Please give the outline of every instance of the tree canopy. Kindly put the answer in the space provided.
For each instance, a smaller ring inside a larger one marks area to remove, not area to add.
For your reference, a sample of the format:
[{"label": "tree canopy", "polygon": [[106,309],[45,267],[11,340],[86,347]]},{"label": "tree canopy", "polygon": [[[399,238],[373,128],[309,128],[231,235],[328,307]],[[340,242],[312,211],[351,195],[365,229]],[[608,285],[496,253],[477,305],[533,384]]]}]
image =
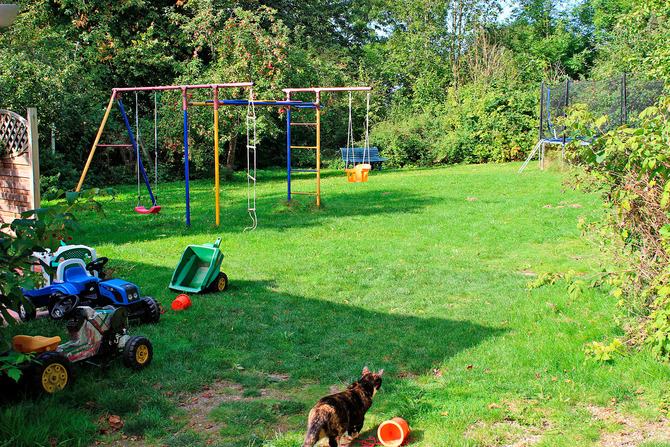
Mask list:
[{"label": "tree canopy", "polygon": [[[512,14],[502,21],[503,2],[495,0],[410,0],[396,3],[387,0],[247,1],[213,0],[130,0],[116,3],[97,0],[20,0],[21,15],[11,27],[0,30],[0,107],[20,112],[30,105],[38,108],[43,155],[43,187],[73,186],[80,166],[87,155],[112,87],[254,81],[257,97],[282,100],[282,87],[369,85],[374,87],[372,140],[396,165],[520,159],[532,145],[541,81],[558,81],[566,77],[586,79],[606,77],[624,70],[667,79],[670,68],[670,53],[667,48],[669,6],[660,0],[587,0],[565,3],[554,0],[524,0],[517,2]],[[159,162],[166,167],[166,176],[180,177],[184,154],[175,149],[179,138],[175,100],[162,96]],[[259,131],[263,141],[259,162],[265,166],[283,164],[283,130],[281,109],[264,110]],[[192,118],[199,131],[194,134],[194,175],[211,175],[211,123],[205,110]],[[93,164],[108,184],[128,181],[130,155],[110,152]],[[233,169],[240,129],[240,113],[231,112],[224,116],[221,150],[232,152]],[[336,148],[344,144],[346,122],[336,119],[324,133],[325,158],[336,158]],[[328,113],[337,118],[345,116],[346,101],[336,95]],[[49,150],[52,131],[56,140],[56,152]],[[406,127],[412,135],[404,135],[396,129]]]}]

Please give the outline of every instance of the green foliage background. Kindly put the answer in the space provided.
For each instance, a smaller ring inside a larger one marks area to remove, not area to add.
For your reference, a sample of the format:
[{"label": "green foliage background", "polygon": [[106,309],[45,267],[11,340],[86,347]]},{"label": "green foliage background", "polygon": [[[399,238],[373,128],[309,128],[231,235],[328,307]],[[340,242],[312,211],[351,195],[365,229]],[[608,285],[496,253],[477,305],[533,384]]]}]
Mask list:
[{"label": "green foliage background", "polygon": [[[0,107],[20,112],[33,105],[39,112],[43,185],[44,190],[73,187],[89,151],[113,87],[254,81],[257,98],[282,99],[281,87],[373,85],[372,104],[372,139],[393,166],[521,160],[532,146],[538,111],[539,82],[561,81],[566,75],[575,78],[605,77],[626,70],[667,77],[666,25],[667,7],[652,8],[626,0],[586,0],[567,9],[555,0],[522,1],[502,19],[503,3],[495,0],[409,1],[321,0],[290,5],[278,1],[160,0],[118,2],[66,0],[20,0],[21,14],[13,26],[0,30]],[[178,96],[166,93],[159,96],[158,171],[164,179],[181,179],[184,165]],[[285,165],[285,117],[281,110],[270,108],[259,111],[260,167]],[[192,174],[195,178],[212,176],[212,111],[193,109],[191,119]],[[101,150],[92,162],[92,184],[133,182],[133,155],[127,148]],[[346,145],[347,96],[333,94],[327,99],[323,133],[324,159],[337,160],[339,147]],[[222,117],[221,152],[242,153],[244,132],[243,110],[231,109]],[[138,115],[146,158],[153,152],[153,98],[148,95],[138,95]],[[120,118],[113,113],[104,136],[107,143],[127,142]],[[364,97],[357,97],[354,106],[354,131],[358,140],[364,139]],[[135,97],[126,94],[122,99],[134,122]],[[228,160],[231,171],[240,166],[240,156]],[[306,140],[313,138],[306,130],[295,135]],[[233,97],[244,97],[244,92],[226,92]]]},{"label": "green foliage background", "polygon": [[[21,16],[10,28],[0,29],[0,107],[21,113],[29,105],[39,108],[42,186],[46,191],[74,188],[113,87],[253,81],[258,99],[282,99],[282,87],[372,85],[372,142],[393,167],[425,167],[446,164],[518,161],[526,157],[537,137],[540,82],[557,83],[566,78],[602,80],[626,71],[668,82],[670,75],[670,6],[663,0],[586,0],[566,5],[556,0],[520,0],[506,19],[501,19],[502,3],[495,0],[404,1],[374,0],[318,0],[307,2],[203,0],[132,0],[112,3],[101,0],[20,0]],[[497,412],[490,399],[526,396],[522,407],[558,412],[558,438],[566,426],[564,444],[574,445],[573,434],[596,441],[602,427],[583,427],[584,416],[573,402],[590,399],[605,406],[654,389],[651,408],[667,413],[667,398],[658,382],[661,367],[626,357],[631,345],[647,345],[656,357],[666,360],[670,352],[669,179],[668,147],[670,104],[664,98],[639,118],[638,127],[600,132],[607,120],[580,106],[564,122],[582,136],[594,137],[591,146],[574,146],[569,158],[581,167],[578,187],[600,191],[605,208],[584,218],[584,231],[604,252],[597,274],[540,272],[529,288],[548,286],[552,299],[544,305],[519,296],[519,277],[490,288],[500,276],[475,236],[453,246],[469,255],[460,272],[475,266],[495,270],[472,280],[456,275],[426,274],[427,289],[435,291],[434,277],[476,288],[479,324],[493,324],[502,331],[512,321],[524,339],[511,346],[502,335],[500,346],[484,343],[480,351],[437,366],[431,378],[421,373],[390,388],[387,407],[437,429],[444,428],[443,414],[461,414],[450,433],[455,443],[472,425],[471,414],[484,408]],[[486,248],[496,265],[501,256],[515,273],[526,268],[517,261],[521,232],[537,226],[522,221],[505,228],[511,217],[528,216],[524,200],[533,197],[525,184],[492,193],[490,199],[470,200],[484,189],[458,190],[473,179],[470,166],[457,167],[460,182],[450,181],[463,200],[483,207],[471,216],[489,216],[501,197],[512,191],[515,195],[496,220],[480,222],[483,237],[512,237],[505,250],[495,239]],[[441,170],[425,170],[436,178],[408,202],[406,190],[399,194],[386,231],[403,241],[413,240],[407,255],[421,257],[408,264],[442,269],[440,262],[426,262],[422,250],[435,244],[434,258],[441,260],[445,252],[433,242],[445,237],[445,247],[466,236],[473,223],[454,231],[454,222],[462,224],[460,206],[448,220],[443,210],[427,219],[426,232],[408,237],[397,232],[397,215],[412,229],[417,225],[408,203],[422,201],[426,189],[450,193]],[[175,403],[158,388],[139,414],[135,397],[127,395],[122,378],[95,403],[95,414],[132,414],[127,433],[149,433],[155,426],[163,438]],[[18,236],[3,237],[3,293],[16,298],[32,277],[20,278],[14,273],[31,262],[30,252],[41,245],[50,221],[19,220],[13,228]],[[184,167],[179,96],[163,92],[159,97],[158,167],[162,180],[182,179]],[[129,257],[126,275],[156,275],[152,272],[135,273],[129,265],[145,253],[132,245],[145,237],[160,260],[166,251],[164,227],[127,228],[126,215],[104,220],[110,230],[84,241]],[[93,441],[96,428],[90,419],[79,417],[94,391],[82,387],[74,397],[60,397],[4,413],[5,425],[19,430],[45,403],[57,408],[45,411],[49,419],[69,406],[80,428],[70,424],[65,435]],[[284,166],[285,116],[280,108],[259,109],[260,168]],[[191,178],[211,178],[213,168],[211,110],[203,108],[191,112]],[[88,178],[92,185],[134,183],[133,156],[126,148],[99,151]],[[347,96],[334,94],[325,99],[327,117],[322,130],[325,162],[336,166],[346,138]],[[266,262],[267,278],[280,278],[289,288],[281,298],[286,306],[322,287],[322,297],[331,297],[332,281],[317,277],[301,283],[278,262]],[[252,317],[238,344],[213,356],[230,379],[244,383],[243,365],[229,362],[247,342],[264,343],[265,338],[247,336],[257,330],[259,304],[245,300],[240,306]],[[229,178],[240,164],[244,135],[243,110],[230,109],[222,115],[221,153],[231,152]],[[266,257],[282,255],[287,243],[285,228],[311,229],[309,208],[279,208],[266,202],[278,216],[276,237]],[[137,110],[143,154],[150,158],[153,147],[153,97],[125,95],[123,100],[133,119]],[[276,332],[267,350],[244,349],[248,364],[259,368],[286,348],[294,332]],[[556,217],[542,217],[542,242],[524,257],[564,255],[565,247],[556,245]],[[303,339],[294,364],[308,369],[303,378],[314,377],[319,366],[304,360],[320,350],[316,336]],[[192,365],[193,332],[176,316],[171,323],[185,334],[181,343],[164,347],[183,353],[184,365]],[[106,128],[106,143],[125,143],[125,130],[116,111]],[[241,284],[237,292],[274,300],[275,289],[250,282]],[[354,98],[355,139],[363,139],[364,98]],[[324,383],[352,374],[334,361],[324,374]],[[584,352],[599,365],[587,364],[581,386],[568,376],[583,362]],[[478,396],[456,371],[471,371],[480,375]],[[497,166],[487,166],[482,182],[497,187],[510,180],[507,175],[488,181]],[[149,377],[179,377],[165,361]],[[198,390],[205,375],[183,373],[192,392]],[[441,411],[439,421],[424,421],[439,414],[422,407],[426,395]],[[618,300],[617,315],[624,324],[609,327],[611,307]],[[312,253],[336,253],[335,244],[324,252],[322,240],[314,240]],[[366,305],[374,309],[388,292],[382,287]],[[345,209],[354,196],[340,195],[332,209]],[[360,210],[354,210],[351,223],[340,233],[349,237],[351,225],[360,225]],[[67,224],[52,220],[59,229],[77,232],[68,210]],[[353,317],[338,330],[352,334],[360,322]],[[509,306],[506,291],[513,290],[523,313]],[[557,344],[553,334],[558,323],[569,341]],[[592,299],[592,285],[602,286],[609,295]],[[321,389],[293,404],[301,411]],[[394,194],[400,180],[394,179],[379,194]],[[476,360],[489,359],[500,368],[482,369]],[[471,318],[471,297],[457,314]],[[170,256],[177,257],[184,241],[171,243]],[[233,304],[221,312],[235,316],[245,314]],[[174,209],[169,225],[184,226]],[[381,174],[417,179],[408,171]],[[414,302],[410,312],[424,313],[423,303]],[[209,359],[200,359],[200,372],[210,370]],[[410,282],[397,286],[404,294],[416,285]],[[319,304],[307,321],[325,314]],[[264,415],[270,407],[261,402],[254,411]],[[288,384],[291,392],[305,388],[297,381]],[[329,210],[334,226],[344,216]],[[369,214],[377,213],[377,204],[368,199]],[[236,268],[243,269],[241,240]],[[565,290],[555,287],[559,278],[569,283]],[[126,190],[123,207],[135,199]],[[442,301],[431,311],[442,317]],[[583,323],[589,332],[574,338]],[[273,324],[277,316],[268,313],[263,319]],[[167,278],[171,268],[164,266],[159,274]],[[524,376],[509,366],[525,366]],[[308,154],[294,162],[308,165]],[[282,404],[274,410],[292,415]],[[28,433],[47,440],[49,433]],[[540,343],[527,340],[545,333]],[[462,396],[450,394],[462,384]],[[251,410],[231,408],[239,416]],[[57,426],[61,419],[53,419],[45,427]],[[512,420],[501,410],[500,421]],[[306,130],[296,137],[313,138]],[[276,412],[265,416],[274,424]],[[632,375],[620,383],[618,375]],[[495,418],[477,413],[477,419]]]}]

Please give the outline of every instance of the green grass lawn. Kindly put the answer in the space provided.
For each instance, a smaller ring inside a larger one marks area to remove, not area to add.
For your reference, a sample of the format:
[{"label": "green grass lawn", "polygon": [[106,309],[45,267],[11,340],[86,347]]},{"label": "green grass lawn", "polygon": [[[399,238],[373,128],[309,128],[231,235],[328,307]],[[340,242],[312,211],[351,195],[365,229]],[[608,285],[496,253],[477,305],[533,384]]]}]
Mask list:
[{"label": "green grass lawn", "polygon": [[[137,283],[143,294],[155,297],[167,309],[158,325],[131,326],[131,333],[150,337],[155,349],[154,363],[144,372],[131,372],[118,359],[107,372],[91,365],[76,365],[77,380],[70,390],[49,397],[0,405],[0,445],[90,445],[97,441],[152,445],[299,446],[304,435],[308,411],[319,398],[356,380],[364,366],[385,370],[383,385],[367,415],[362,439],[375,435],[378,424],[397,415],[407,420],[412,431],[408,443],[413,446],[600,445],[642,432],[645,436],[635,445],[666,446],[670,400],[668,367],[637,351],[604,364],[586,360],[584,345],[592,341],[608,342],[623,334],[615,322],[617,300],[600,291],[590,291],[572,300],[561,283],[529,291],[524,286],[539,273],[573,270],[587,275],[599,268],[598,255],[577,229],[578,218],[599,215],[599,196],[582,194],[564,186],[565,173],[531,167],[519,175],[519,163],[374,172],[367,183],[347,183],[344,172],[324,171],[321,209],[315,209],[312,197],[298,196],[287,207],[285,175],[279,171],[258,172],[258,230],[242,232],[251,222],[246,212],[246,181],[224,184],[221,194],[221,226],[215,227],[213,181],[192,181],[191,228],[186,228],[183,184],[160,184],[161,215],[139,215],[133,211],[137,198],[132,186],[121,186],[117,199],[105,202],[106,217],[86,216],[84,230],[74,241],[95,247],[99,256],[108,256],[115,276]],[[192,307],[178,312],[169,308],[177,294],[167,289],[173,272],[186,245],[213,242],[222,237],[223,266],[231,284],[226,292],[192,296]],[[64,323],[42,319],[0,331],[4,343],[16,333],[62,335]],[[297,177],[294,190],[310,190],[314,182]]]}]

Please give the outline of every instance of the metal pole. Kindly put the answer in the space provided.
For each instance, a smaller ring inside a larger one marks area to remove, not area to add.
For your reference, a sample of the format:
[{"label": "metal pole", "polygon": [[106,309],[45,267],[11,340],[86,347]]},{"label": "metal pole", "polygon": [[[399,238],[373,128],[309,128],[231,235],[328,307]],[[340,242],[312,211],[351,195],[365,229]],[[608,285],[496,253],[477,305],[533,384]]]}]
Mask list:
[{"label": "metal pole", "polygon": [[116,96],[116,91],[114,90],[112,94],[102,122],[100,126],[94,142],[78,184],[76,190],[78,192],[80,191],[84,180],[88,170],[96,149],[98,145],[103,131],[108,118]]},{"label": "metal pole", "polygon": [[151,91],[170,90],[198,89],[211,88],[215,85],[220,88],[252,87],[254,83],[250,82],[243,83],[235,83],[213,84],[182,85],[170,86],[135,87],[116,88],[115,91],[120,92]]},{"label": "metal pole", "polygon": [[539,135],[539,140],[543,140],[543,126],[544,114],[545,96],[544,91],[545,93],[545,83],[546,82],[542,81],[541,86],[541,103],[540,114]]},{"label": "metal pole", "polygon": [[290,201],[291,199],[291,108],[289,105],[287,108],[287,200]]},{"label": "metal pole", "polygon": [[214,156],[215,164],[215,189],[216,225],[219,226],[220,222],[220,178],[219,155],[219,136],[218,121],[219,123],[218,114],[219,105],[218,98],[218,86],[213,86],[214,112],[214,148],[215,152]]},{"label": "metal pole", "polygon": [[622,112],[621,117],[622,121],[620,125],[628,124],[627,115],[627,78],[625,70],[623,73],[622,88]]},{"label": "metal pole", "polygon": [[184,146],[185,154],[185,189],[186,211],[186,223],[187,227],[190,226],[190,214],[189,169],[188,137],[188,123],[187,100],[187,88],[182,86],[182,97],[183,119]]},{"label": "metal pole", "polygon": [[[565,117],[569,106],[569,89],[570,81],[569,77],[566,77],[566,82],[565,99],[563,113],[562,112],[563,117]],[[565,127],[564,125],[563,130],[563,145],[565,145],[566,144]]]},{"label": "metal pole", "polygon": [[320,92],[317,91],[316,96],[316,105],[315,109],[316,115],[316,204],[318,208],[320,205],[320,153],[321,137],[320,128]]}]

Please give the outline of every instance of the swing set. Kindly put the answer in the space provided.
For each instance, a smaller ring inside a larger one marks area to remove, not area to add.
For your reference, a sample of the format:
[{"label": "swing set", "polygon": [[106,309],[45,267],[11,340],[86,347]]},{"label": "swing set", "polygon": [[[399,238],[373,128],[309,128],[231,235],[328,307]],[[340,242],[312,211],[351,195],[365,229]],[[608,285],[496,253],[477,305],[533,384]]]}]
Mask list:
[{"label": "swing set", "polygon": [[[256,203],[256,151],[257,147],[256,134],[256,106],[268,106],[285,108],[287,112],[287,197],[289,202],[294,194],[312,195],[316,197],[316,205],[320,207],[321,199],[320,175],[321,162],[321,94],[325,92],[349,92],[349,113],[347,143],[347,150],[353,152],[352,92],[367,91],[367,105],[365,127],[365,152],[368,159],[350,169],[346,169],[348,182],[365,182],[371,169],[369,150],[369,131],[370,87],[287,88],[282,90],[286,95],[286,101],[254,100],[253,82],[240,83],[117,88],[113,89],[110,100],[78,184],[75,191],[80,191],[91,162],[98,147],[132,147],[137,159],[138,185],[138,205],[134,210],[141,214],[155,214],[161,210],[143,165],[138,142],[139,138],[139,123],[138,92],[154,92],[154,154],[155,192],[158,190],[157,160],[158,130],[157,122],[158,92],[168,90],[181,90],[182,96],[184,146],[186,217],[186,225],[190,227],[190,200],[189,195],[188,106],[213,106],[214,136],[215,187],[215,203],[216,225],[220,225],[219,126],[218,114],[220,106],[247,106],[246,121],[247,129],[246,148],[247,152],[248,212],[253,224],[244,230],[254,230],[257,226]],[[100,141],[114,102],[119,105],[131,144],[101,144]],[[311,192],[292,192],[291,181],[294,172],[307,172],[316,174],[316,190]],[[315,149],[316,168],[312,169],[293,168],[291,164],[291,154],[294,149]],[[291,132],[292,126],[306,126],[314,128],[316,136],[314,145],[305,146],[293,145]],[[122,94],[134,91],[136,104],[135,112],[136,126],[135,134],[132,129],[121,98]],[[249,90],[249,99],[219,99],[219,90],[225,88],[244,88]],[[316,112],[314,121],[306,122],[292,122],[292,110],[312,109]],[[213,99],[204,101],[188,101],[188,90],[211,89]],[[147,208],[141,205],[141,179],[143,180],[151,201],[151,207]],[[304,92],[314,94],[316,99],[312,102],[292,100],[290,95]]]},{"label": "swing set", "polygon": [[368,178],[368,174],[372,167],[370,161],[369,132],[370,91],[367,91],[366,100],[365,136],[361,163],[357,164],[352,168],[349,168],[349,165],[355,163],[353,133],[352,106],[352,92],[349,90],[349,107],[347,141],[345,155],[345,170],[349,182],[366,182]]},{"label": "swing set", "polygon": [[[252,92],[253,82],[239,83],[190,85],[142,87],[116,88],[112,90],[112,94],[83,171],[75,191],[80,191],[97,147],[132,147],[137,158],[138,172],[138,206],[134,209],[141,214],[153,214],[161,211],[161,206],[157,204],[157,198],[153,192],[143,164],[137,139],[132,129],[121,98],[123,93],[136,93],[136,104],[138,101],[137,92],[154,92],[154,142],[155,156],[157,151],[157,92],[172,90],[181,91],[182,101],[184,148],[186,216],[186,225],[190,226],[189,150],[188,146],[189,136],[188,113],[188,106],[198,104],[188,101],[188,94],[189,90],[211,89],[214,100],[214,150],[215,172],[215,196],[216,226],[220,224],[220,175],[219,168],[218,95],[220,89],[237,88],[247,88]],[[115,102],[117,103],[121,111],[131,144],[101,144],[100,141],[108,118]],[[140,205],[140,175],[143,180],[151,201],[151,205],[149,209]],[[249,211],[253,221],[252,228],[256,227],[255,208]],[[136,105],[136,133],[139,129],[138,120],[138,109]],[[255,148],[255,122],[254,123],[253,145]],[[157,168],[157,157],[155,158],[155,167]],[[157,188],[157,169],[155,168]],[[250,116],[246,116],[249,125]],[[250,118],[255,121],[255,116]],[[248,147],[250,146],[248,135]],[[253,182],[255,187],[255,176]]]},{"label": "swing set", "polygon": [[[352,120],[352,92],[367,91],[366,132],[366,144],[369,160],[369,133],[368,129],[369,117],[369,103],[371,87],[327,87],[323,88],[287,88],[282,90],[286,95],[287,103],[291,103],[291,96],[298,93],[313,93],[315,98],[314,102],[308,103],[300,103],[301,107],[314,108],[316,117],[314,122],[292,122],[291,108],[287,106],[287,186],[288,192],[286,200],[290,201],[292,194],[316,195],[316,205],[320,207],[321,197],[320,176],[321,166],[321,114],[320,110],[323,106],[321,102],[321,94],[331,92],[349,92],[349,114],[347,147],[351,148],[350,144],[353,145]],[[296,192],[291,189],[291,176],[293,172],[310,172],[316,174],[316,192]],[[303,169],[293,168],[291,164],[291,149],[315,149],[316,167],[312,169]],[[315,128],[315,144],[311,146],[301,146],[292,144],[291,126],[307,126]],[[371,168],[369,164],[362,163],[351,170],[347,169],[347,174],[349,182],[362,182],[367,181],[367,174]]]}]

